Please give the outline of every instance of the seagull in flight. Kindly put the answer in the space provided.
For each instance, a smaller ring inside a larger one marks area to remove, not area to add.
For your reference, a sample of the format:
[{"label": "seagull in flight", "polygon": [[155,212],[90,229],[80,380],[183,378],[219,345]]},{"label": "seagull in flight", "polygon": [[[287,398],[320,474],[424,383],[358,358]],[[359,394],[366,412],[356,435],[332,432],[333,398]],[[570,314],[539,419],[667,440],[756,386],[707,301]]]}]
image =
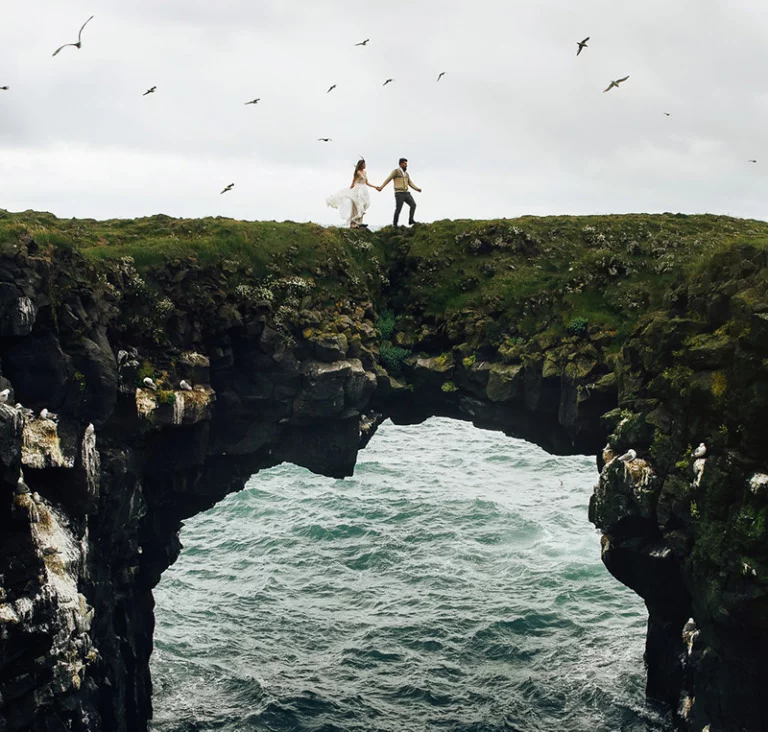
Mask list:
[{"label": "seagull in flight", "polygon": [[80,50],[81,46],[81,35],[83,30],[88,23],[92,20],[94,16],[90,16],[81,27],[78,33],[78,38],[77,42],[73,43],[68,43],[63,45],[56,49],[52,55],[55,56],[64,48],[69,46],[73,46]]},{"label": "seagull in flight", "polygon": [[750,163],[755,163],[759,162],[755,159],[752,159],[747,161]]},{"label": "seagull in flight", "polygon": [[663,113],[663,114],[668,117],[670,116],[670,113],[666,112]]},{"label": "seagull in flight", "polygon": [[226,185],[222,191],[219,193],[221,194],[225,193],[229,191],[234,187],[234,183],[229,183],[231,184]]},{"label": "seagull in flight", "polygon": [[4,90],[9,90],[9,86],[5,85],[7,86],[0,86],[0,90],[6,91]]},{"label": "seagull in flight", "polygon": [[365,46],[369,43],[370,39],[366,39],[363,41],[355,44],[355,46]]},{"label": "seagull in flight", "polygon": [[329,89],[328,89],[326,93],[330,93],[332,90],[336,88],[336,84],[332,84],[334,85],[331,85]]},{"label": "seagull in flight", "polygon": [[151,94],[155,92],[157,87],[155,86],[153,86],[145,92],[144,93],[142,96],[145,96]]},{"label": "seagull in flight", "polygon": [[438,83],[439,82],[443,76],[444,76],[446,72],[440,72],[437,78]]},{"label": "seagull in flight", "polygon": [[252,100],[245,103],[245,105],[249,105],[253,104],[253,105],[257,104],[260,100],[260,98],[256,98]]},{"label": "seagull in flight", "polygon": [[579,42],[577,42],[578,48],[577,53],[577,57],[581,53],[583,49],[588,47],[587,43],[590,39],[590,37],[586,37],[583,41]]},{"label": "seagull in flight", "polygon": [[383,86],[385,86],[390,83],[394,81],[394,79],[389,78],[384,82]]},{"label": "seagull in flight", "polygon": [[609,85],[604,91],[603,93],[607,92],[614,88],[618,88],[620,84],[624,82],[629,79],[629,75],[617,80],[612,80]]},{"label": "seagull in flight", "polygon": [[328,142],[332,141],[332,139],[330,138],[322,137],[317,139],[319,140],[317,141]]}]

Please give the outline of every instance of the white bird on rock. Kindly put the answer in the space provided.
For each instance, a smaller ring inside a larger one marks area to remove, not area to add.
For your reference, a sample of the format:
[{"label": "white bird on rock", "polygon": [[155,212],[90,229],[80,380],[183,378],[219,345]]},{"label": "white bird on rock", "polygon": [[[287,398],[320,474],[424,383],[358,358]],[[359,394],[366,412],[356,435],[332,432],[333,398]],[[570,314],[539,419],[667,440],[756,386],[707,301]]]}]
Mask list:
[{"label": "white bird on rock", "polygon": [[0,391],[0,403],[5,403],[7,402],[10,395],[10,389],[7,389],[7,388]]},{"label": "white bird on rock", "polygon": [[637,458],[637,452],[633,449],[629,449],[626,453],[622,455],[617,458],[619,461],[627,463],[633,461]]},{"label": "white bird on rock", "polygon": [[54,422],[58,422],[58,416],[50,411],[46,408],[43,408],[40,412],[40,418],[45,420],[49,420]]},{"label": "white bird on rock", "polygon": [[94,434],[95,432],[95,428],[93,424],[94,423],[89,423],[85,430],[85,436],[88,437]]},{"label": "white bird on rock", "polygon": [[148,389],[157,390],[157,387],[155,383],[152,378],[148,377],[144,377],[143,382],[144,386],[148,388]]},{"label": "white bird on rock", "polygon": [[180,389],[187,391],[192,391],[193,389],[191,385],[185,380],[181,380],[179,385]]},{"label": "white bird on rock", "polygon": [[692,456],[695,458],[704,458],[707,453],[707,449],[705,443],[701,442],[697,448],[693,451]]}]

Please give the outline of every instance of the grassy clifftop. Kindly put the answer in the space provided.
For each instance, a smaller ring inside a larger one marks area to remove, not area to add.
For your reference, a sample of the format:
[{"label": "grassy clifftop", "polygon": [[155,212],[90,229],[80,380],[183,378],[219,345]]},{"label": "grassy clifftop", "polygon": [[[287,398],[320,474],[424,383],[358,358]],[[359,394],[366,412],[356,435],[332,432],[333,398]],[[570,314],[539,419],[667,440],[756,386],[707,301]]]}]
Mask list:
[{"label": "grassy clifftop", "polygon": [[664,296],[673,286],[705,270],[714,255],[742,243],[761,249],[768,247],[768,223],[718,216],[642,215],[527,217],[489,221],[443,220],[408,231],[355,232],[311,224],[238,221],[224,218],[176,219],[161,215],[134,220],[68,220],[38,212],[10,213],[0,210],[0,250],[10,253],[19,242],[33,239],[43,254],[76,249],[95,265],[130,257],[149,285],[163,287],[168,268],[190,263],[199,268],[225,271],[222,288],[268,283],[276,279],[296,276],[313,280],[316,306],[346,297],[354,301],[371,300],[381,309],[394,309],[407,331],[409,319],[432,322],[447,342],[471,341],[473,345],[509,346],[545,332],[559,337],[599,328],[621,341],[641,315],[663,305]]}]

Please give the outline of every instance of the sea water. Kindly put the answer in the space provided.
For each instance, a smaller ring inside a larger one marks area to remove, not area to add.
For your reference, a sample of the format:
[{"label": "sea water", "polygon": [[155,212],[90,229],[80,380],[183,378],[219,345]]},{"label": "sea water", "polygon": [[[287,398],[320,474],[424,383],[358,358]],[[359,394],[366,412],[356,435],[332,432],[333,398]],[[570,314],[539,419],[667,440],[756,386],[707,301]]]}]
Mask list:
[{"label": "sea water", "polygon": [[643,652],[647,615],[641,599],[610,576],[600,561],[599,536],[587,520],[587,504],[597,475],[593,456],[553,457],[534,445],[456,421],[435,418],[416,426],[383,425],[359,458],[353,479],[333,480],[287,464],[256,474],[243,490],[187,522],[181,534],[184,550],[155,590],[157,623],[153,658],[155,732],[232,731],[397,731],[440,730],[486,732],[499,730],[600,732],[670,730],[667,720],[645,702]]}]

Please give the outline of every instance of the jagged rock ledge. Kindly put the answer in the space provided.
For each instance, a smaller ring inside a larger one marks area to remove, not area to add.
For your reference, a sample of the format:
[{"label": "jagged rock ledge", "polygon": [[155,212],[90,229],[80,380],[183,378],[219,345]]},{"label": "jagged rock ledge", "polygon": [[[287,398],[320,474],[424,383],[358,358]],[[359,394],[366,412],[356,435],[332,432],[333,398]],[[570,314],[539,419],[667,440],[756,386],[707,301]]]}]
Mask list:
[{"label": "jagged rock ledge", "polygon": [[[170,257],[140,272],[129,257],[88,258],[66,246],[38,243],[51,234],[23,227],[0,239],[0,387],[11,391],[0,409],[0,730],[145,730],[151,714],[152,589],[179,553],[181,521],[213,505],[260,470],[287,460],[327,475],[345,477],[383,419],[410,424],[441,414],[528,439],[555,453],[594,453],[601,471],[589,517],[603,532],[603,559],[609,571],[643,597],[649,610],[647,650],[648,693],[672,706],[680,724],[690,730],[768,730],[768,711],[758,692],[768,679],[764,659],[768,644],[768,470],[762,439],[768,427],[768,261],[764,249],[749,242],[766,234],[758,224],[696,218],[693,237],[683,239],[676,217],[645,217],[646,238],[621,222],[565,219],[436,225],[414,234],[340,234],[331,247],[323,230],[308,229],[315,269],[296,273],[287,261],[310,256],[294,243],[259,272],[246,262],[221,257],[205,264],[192,257]],[[590,293],[613,312],[607,319],[574,317]],[[196,232],[208,224],[156,218],[153,227]],[[524,271],[527,277],[505,292],[500,273]],[[682,251],[704,263],[696,269],[671,255]],[[661,288],[645,280],[643,267],[659,275]],[[699,441],[708,445],[703,459],[690,454]],[[650,226],[668,230],[664,248]],[[713,232],[718,226],[730,236],[725,247]],[[632,448],[635,459],[616,459]]]}]

